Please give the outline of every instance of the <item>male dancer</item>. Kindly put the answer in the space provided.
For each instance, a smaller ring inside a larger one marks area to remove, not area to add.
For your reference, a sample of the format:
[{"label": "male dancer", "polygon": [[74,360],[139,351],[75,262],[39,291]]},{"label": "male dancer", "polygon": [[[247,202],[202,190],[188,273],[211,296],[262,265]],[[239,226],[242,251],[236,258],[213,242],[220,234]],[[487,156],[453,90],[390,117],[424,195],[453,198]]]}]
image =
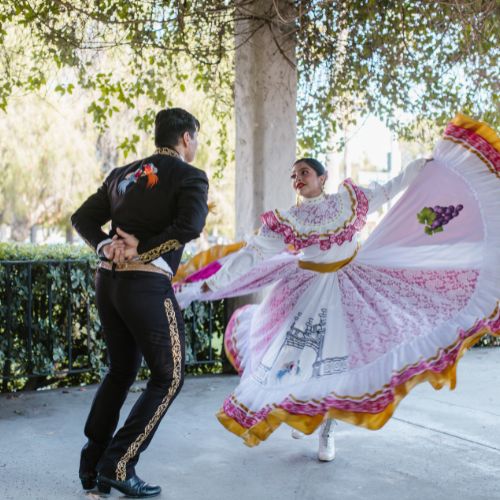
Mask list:
[{"label": "male dancer", "polygon": [[[184,324],[171,285],[171,279],[177,270],[185,243],[200,235],[206,220],[208,181],[205,173],[189,164],[194,159],[197,147],[197,136],[200,125],[196,118],[182,108],[171,108],[158,112],[155,122],[155,154],[111,171],[103,184],[72,216],[72,223],[84,240],[97,251],[101,259],[96,278],[96,299],[109,357],[109,371],[97,391],[84,430],[88,441],[82,450],[79,475],[84,489],[92,489],[96,484],[101,492],[108,493],[112,487],[129,496],[140,498],[158,495],[162,488],[147,484],[134,473],[140,453],[146,449],[160,421],[182,386],[184,369]],[[134,405],[124,425],[114,435],[122,405],[141,365],[143,356],[152,374],[145,390]],[[111,230],[108,235],[100,228],[111,220]]]}]

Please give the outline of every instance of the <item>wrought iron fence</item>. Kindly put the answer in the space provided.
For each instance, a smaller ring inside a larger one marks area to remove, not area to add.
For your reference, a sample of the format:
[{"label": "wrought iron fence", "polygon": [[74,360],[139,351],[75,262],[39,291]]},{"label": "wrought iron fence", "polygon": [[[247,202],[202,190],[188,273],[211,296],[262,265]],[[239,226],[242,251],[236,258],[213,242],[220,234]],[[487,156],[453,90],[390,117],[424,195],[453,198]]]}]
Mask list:
[{"label": "wrought iron fence", "polygon": [[[100,334],[100,324],[94,300],[94,264],[87,259],[0,260],[0,363],[2,392],[19,389],[35,389],[41,387],[63,385],[70,379],[73,383],[89,383],[97,381],[106,367],[105,345]],[[226,305],[224,301],[205,303],[195,303],[184,311],[186,327],[186,365],[188,371],[220,371],[225,361],[222,344],[223,333],[226,323]]]}]

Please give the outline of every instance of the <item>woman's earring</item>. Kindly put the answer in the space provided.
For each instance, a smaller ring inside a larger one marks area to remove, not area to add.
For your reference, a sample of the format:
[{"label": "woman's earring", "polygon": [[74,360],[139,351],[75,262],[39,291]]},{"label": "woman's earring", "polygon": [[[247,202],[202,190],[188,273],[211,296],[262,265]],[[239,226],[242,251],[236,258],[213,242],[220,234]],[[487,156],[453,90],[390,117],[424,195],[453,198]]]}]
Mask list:
[{"label": "woman's earring", "polygon": [[321,186],[321,191],[324,197],[326,197],[325,187],[325,183],[323,182]]}]

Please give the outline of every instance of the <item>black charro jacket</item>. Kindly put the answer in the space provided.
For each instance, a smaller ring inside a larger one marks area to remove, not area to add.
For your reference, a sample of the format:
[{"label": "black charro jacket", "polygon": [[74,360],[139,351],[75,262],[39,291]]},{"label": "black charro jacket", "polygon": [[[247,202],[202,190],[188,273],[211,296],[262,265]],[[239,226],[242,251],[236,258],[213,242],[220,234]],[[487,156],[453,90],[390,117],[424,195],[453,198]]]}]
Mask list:
[{"label": "black charro jacket", "polygon": [[[154,155],[113,170],[95,194],[91,195],[71,217],[72,224],[81,237],[95,250],[100,243],[114,235],[117,227],[135,236],[139,241],[138,250],[139,260],[146,263],[162,257],[176,274],[185,244],[199,236],[203,229],[208,211],[207,203],[208,181],[205,173],[176,157],[160,154]],[[111,220],[111,230],[109,235],[102,230],[102,226]],[[151,182],[145,172],[152,170],[155,174]]]}]

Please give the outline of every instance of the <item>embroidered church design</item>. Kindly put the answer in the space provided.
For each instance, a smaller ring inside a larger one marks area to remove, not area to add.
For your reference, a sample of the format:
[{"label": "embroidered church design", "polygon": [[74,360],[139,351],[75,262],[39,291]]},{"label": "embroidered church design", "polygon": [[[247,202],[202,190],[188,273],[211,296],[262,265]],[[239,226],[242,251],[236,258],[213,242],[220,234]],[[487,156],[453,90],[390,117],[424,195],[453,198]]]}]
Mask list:
[{"label": "embroidered church design", "polygon": [[[326,334],[327,316],[327,308],[321,308],[319,315],[319,322],[314,323],[312,318],[308,318],[303,328],[298,328],[297,323],[302,315],[301,311],[295,316],[294,320],[286,334],[284,342],[274,360],[278,359],[282,349],[286,346],[290,346],[302,350],[306,348],[312,348],[316,354],[316,358],[313,364],[313,376],[318,377],[340,373],[347,371],[347,356],[323,358],[322,355],[324,339]],[[300,371],[299,361],[295,362],[290,362],[285,365],[276,373],[276,377],[280,380],[286,375],[293,373],[298,374]],[[254,377],[259,383],[266,383],[268,374],[272,368],[261,363]]]}]

